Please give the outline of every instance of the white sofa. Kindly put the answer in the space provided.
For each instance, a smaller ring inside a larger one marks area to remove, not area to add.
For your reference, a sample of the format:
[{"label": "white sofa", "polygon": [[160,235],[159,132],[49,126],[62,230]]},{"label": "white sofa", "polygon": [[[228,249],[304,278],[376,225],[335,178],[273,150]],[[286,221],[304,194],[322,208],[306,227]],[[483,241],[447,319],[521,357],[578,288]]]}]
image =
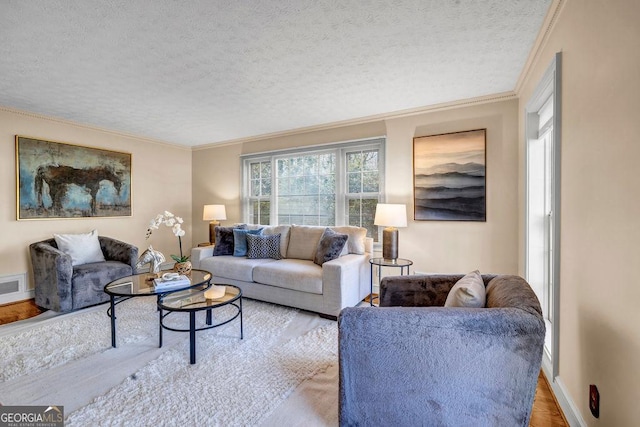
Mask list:
[{"label": "white sofa", "polygon": [[328,227],[337,232],[348,235],[348,239],[339,257],[319,265],[313,262],[317,246],[326,227],[289,225],[273,226],[247,225],[248,230],[263,227],[262,235],[280,234],[280,253],[283,258],[278,260],[269,258],[254,259],[229,255],[213,256],[213,246],[192,249],[191,260],[194,268],[208,271],[213,274],[212,282],[216,284],[231,284],[240,287],[245,297],[279,304],[316,312],[326,317],[336,318],[343,308],[355,306],[370,293],[370,269],[369,262],[372,252],[372,239],[366,237],[366,229],[358,227]]}]

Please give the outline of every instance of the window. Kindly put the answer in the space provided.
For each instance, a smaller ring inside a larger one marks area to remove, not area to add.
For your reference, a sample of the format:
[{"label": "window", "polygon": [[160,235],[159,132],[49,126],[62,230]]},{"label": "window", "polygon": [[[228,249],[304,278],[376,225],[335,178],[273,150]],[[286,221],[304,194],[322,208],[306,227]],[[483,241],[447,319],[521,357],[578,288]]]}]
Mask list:
[{"label": "window", "polygon": [[376,205],[382,196],[383,180],[383,157],[384,139],[380,139],[360,141],[304,149],[245,156],[243,160],[243,220],[250,223],[269,224],[330,225],[353,225],[367,228],[369,236],[377,240],[377,227],[373,225]]}]

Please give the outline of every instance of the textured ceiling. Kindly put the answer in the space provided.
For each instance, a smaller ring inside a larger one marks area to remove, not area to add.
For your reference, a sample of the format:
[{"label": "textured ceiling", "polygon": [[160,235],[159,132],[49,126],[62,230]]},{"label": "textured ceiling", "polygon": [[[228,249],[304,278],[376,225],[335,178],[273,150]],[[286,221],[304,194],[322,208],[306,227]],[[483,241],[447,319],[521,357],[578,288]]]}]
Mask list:
[{"label": "textured ceiling", "polygon": [[195,146],[355,119],[513,90],[547,12],[551,0],[297,0],[275,1],[241,0],[203,0],[181,1],[157,0],[4,0],[0,2],[0,106],[26,111],[177,144]]}]

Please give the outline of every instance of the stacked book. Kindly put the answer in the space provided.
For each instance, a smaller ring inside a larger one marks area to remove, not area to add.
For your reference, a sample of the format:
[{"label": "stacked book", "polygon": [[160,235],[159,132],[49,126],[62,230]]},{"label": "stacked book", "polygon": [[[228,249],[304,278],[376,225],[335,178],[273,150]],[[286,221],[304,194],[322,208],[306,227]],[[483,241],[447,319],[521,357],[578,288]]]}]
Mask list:
[{"label": "stacked book", "polygon": [[154,285],[156,292],[176,289],[185,288],[191,286],[191,282],[188,277],[184,275],[180,275],[176,277],[178,278],[168,279],[158,278],[154,279]]}]

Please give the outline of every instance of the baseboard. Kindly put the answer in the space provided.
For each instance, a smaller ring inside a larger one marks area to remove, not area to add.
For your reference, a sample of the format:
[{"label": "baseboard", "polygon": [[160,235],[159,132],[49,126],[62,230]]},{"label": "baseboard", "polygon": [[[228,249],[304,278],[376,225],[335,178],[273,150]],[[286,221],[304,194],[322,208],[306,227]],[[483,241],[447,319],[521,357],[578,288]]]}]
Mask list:
[{"label": "baseboard", "polygon": [[571,397],[559,375],[551,380],[552,376],[551,362],[545,355],[542,365],[543,371],[559,405],[563,413],[565,418],[571,427],[587,427],[587,425],[574,401]]}]

